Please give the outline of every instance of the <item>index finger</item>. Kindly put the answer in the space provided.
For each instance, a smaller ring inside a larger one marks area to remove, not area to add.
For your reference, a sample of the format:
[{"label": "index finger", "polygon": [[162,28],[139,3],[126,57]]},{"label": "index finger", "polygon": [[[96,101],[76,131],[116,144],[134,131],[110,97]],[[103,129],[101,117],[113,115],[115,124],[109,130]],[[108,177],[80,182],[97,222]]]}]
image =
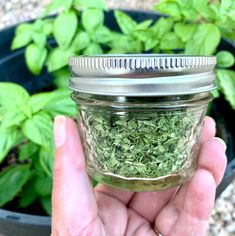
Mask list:
[{"label": "index finger", "polygon": [[73,120],[60,115],[55,121],[54,129],[56,145],[56,151],[54,165],[53,191],[52,196],[52,231],[53,235],[80,235],[80,232],[94,220],[97,216],[97,208],[95,196],[88,176],[85,169],[85,162],[81,144],[76,124]]}]

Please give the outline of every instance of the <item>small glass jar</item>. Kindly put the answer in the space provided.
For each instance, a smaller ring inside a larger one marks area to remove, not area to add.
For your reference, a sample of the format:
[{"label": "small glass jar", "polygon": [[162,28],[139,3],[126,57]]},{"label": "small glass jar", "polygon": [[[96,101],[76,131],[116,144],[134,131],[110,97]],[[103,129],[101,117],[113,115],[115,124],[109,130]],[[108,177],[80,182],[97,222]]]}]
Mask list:
[{"label": "small glass jar", "polygon": [[175,55],[104,55],[75,57],[71,58],[69,63],[72,76],[69,87],[73,90],[72,98],[76,103],[79,111],[78,122],[83,144],[88,174],[97,181],[123,190],[136,191],[153,191],[166,189],[183,184],[191,178],[197,169],[197,156],[199,147],[198,143],[208,103],[211,99],[210,91],[215,88],[213,69],[215,65],[215,57],[210,57]]}]

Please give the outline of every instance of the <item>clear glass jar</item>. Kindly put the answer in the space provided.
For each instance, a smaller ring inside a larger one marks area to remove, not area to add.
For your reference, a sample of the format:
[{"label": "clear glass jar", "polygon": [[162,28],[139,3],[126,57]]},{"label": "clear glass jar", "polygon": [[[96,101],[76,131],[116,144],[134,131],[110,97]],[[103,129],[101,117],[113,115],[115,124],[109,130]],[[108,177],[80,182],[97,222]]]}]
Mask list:
[{"label": "clear glass jar", "polygon": [[[210,91],[214,85],[197,93],[192,93],[192,88],[185,85],[184,88],[190,94],[183,94],[187,92],[179,92],[182,88],[170,88],[169,80],[164,86],[167,90],[155,88],[156,94],[148,95],[154,91],[149,86],[145,86],[146,80],[139,81],[143,78],[146,79],[147,74],[145,69],[144,76],[140,73],[134,74],[131,83],[136,82],[134,87],[132,83],[128,91],[125,90],[126,79],[130,77],[122,74],[120,80],[123,86],[107,95],[105,90],[96,94],[92,91],[89,92],[82,89],[82,85],[79,89],[75,89],[74,79],[70,85],[73,90],[72,98],[76,102],[78,109],[78,122],[86,160],[88,174],[97,181],[123,190],[136,191],[151,191],[167,189],[173,187],[183,184],[191,178],[197,169],[197,156],[199,148],[199,139],[208,103],[211,99]],[[94,90],[104,89],[102,87],[98,88],[104,76],[99,74],[95,80],[96,84],[92,85]],[[84,75],[84,64],[81,68],[82,74],[78,80],[83,79],[89,82],[90,77]],[[71,70],[75,80],[80,67],[75,62],[75,71]],[[161,84],[165,75],[153,81]],[[107,81],[112,81],[117,75],[111,75]],[[174,84],[178,75],[171,75]],[[142,89],[145,91],[136,90],[138,82],[142,85],[137,89]],[[207,82],[200,80],[202,88]],[[184,75],[179,78],[184,80],[188,83]],[[198,77],[204,77],[199,72]],[[92,67],[92,63],[90,63],[88,68]],[[93,72],[87,72],[89,76]],[[187,75],[189,82],[191,77]],[[168,91],[172,89],[172,93]],[[115,88],[115,81],[113,85]]]},{"label": "clear glass jar", "polygon": [[75,92],[72,97],[78,105],[79,117],[78,122],[84,148],[87,165],[87,169],[90,176],[99,182],[123,189],[134,191],[147,191],[165,189],[182,184],[191,178],[197,167],[196,163],[198,151],[198,141],[201,131],[203,121],[207,108],[207,104],[211,97],[208,93],[197,95],[170,97],[137,98],[119,97],[109,97],[93,95],[88,95]]}]

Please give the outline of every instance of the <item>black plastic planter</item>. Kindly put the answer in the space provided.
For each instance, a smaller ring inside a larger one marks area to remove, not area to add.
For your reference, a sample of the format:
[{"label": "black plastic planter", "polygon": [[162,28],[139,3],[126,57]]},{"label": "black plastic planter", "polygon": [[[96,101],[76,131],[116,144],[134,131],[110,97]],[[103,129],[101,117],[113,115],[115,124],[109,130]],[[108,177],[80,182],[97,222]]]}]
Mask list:
[{"label": "black plastic planter", "polygon": [[227,150],[226,152],[228,160],[228,164],[222,181],[220,185],[218,186],[216,194],[217,198],[220,195],[231,182],[231,181],[235,179],[235,128],[234,124],[235,110],[232,110],[229,105],[223,98],[219,98],[219,99],[214,100],[212,109],[211,114],[214,118],[216,120],[217,128],[217,136],[221,137],[226,143],[227,145]]},{"label": "black plastic planter", "polygon": [[[0,31],[0,81],[6,81],[18,83],[25,87],[30,93],[34,93],[52,89],[52,76],[44,69],[43,73],[40,76],[36,77],[31,74],[26,67],[24,60],[24,49],[13,51],[10,50],[10,46],[14,33],[15,27],[11,27]],[[216,119],[218,128],[218,133],[226,142],[228,146],[227,152],[228,160],[228,166],[222,182],[217,190],[217,196],[219,196],[227,186],[235,177],[235,135],[234,116],[235,111],[231,109],[224,99],[219,99],[213,103],[212,115]],[[0,236],[50,236],[50,217],[22,214],[0,209]],[[161,15],[152,12],[134,11],[125,11],[138,21],[149,19],[157,20]],[[106,13],[106,17],[105,22],[108,27],[118,31],[118,27],[114,19],[113,12],[111,11]],[[235,46],[233,43],[226,41],[222,41],[220,45],[220,49],[229,50],[235,54]]]},{"label": "black plastic planter", "polygon": [[49,217],[37,216],[18,213],[13,212],[0,209],[0,235],[3,236],[49,236],[51,231],[50,226],[51,222]]}]

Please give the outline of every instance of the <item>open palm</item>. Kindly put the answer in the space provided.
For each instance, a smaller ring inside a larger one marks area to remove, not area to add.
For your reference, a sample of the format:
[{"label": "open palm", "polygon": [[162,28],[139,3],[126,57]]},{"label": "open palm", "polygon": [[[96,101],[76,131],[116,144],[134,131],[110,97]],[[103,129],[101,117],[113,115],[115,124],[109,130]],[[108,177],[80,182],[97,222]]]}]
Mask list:
[{"label": "open palm", "polygon": [[215,132],[215,125],[213,120],[207,117],[204,123],[204,127],[200,141],[201,145],[198,160],[199,167],[193,178],[187,183],[181,187],[159,192],[149,192],[137,193],[117,190],[100,184],[93,189],[85,169],[85,163],[82,148],[76,126],[73,120],[60,116],[56,118],[54,131],[56,143],[56,155],[54,167],[54,175],[52,205],[52,236],[101,236],[105,235],[110,236],[147,236],[158,235],[158,232],[165,236],[205,236],[208,225],[208,220],[214,204],[215,191],[216,187],[220,182],[224,172],[226,164],[225,146],[222,140],[214,138]]}]

